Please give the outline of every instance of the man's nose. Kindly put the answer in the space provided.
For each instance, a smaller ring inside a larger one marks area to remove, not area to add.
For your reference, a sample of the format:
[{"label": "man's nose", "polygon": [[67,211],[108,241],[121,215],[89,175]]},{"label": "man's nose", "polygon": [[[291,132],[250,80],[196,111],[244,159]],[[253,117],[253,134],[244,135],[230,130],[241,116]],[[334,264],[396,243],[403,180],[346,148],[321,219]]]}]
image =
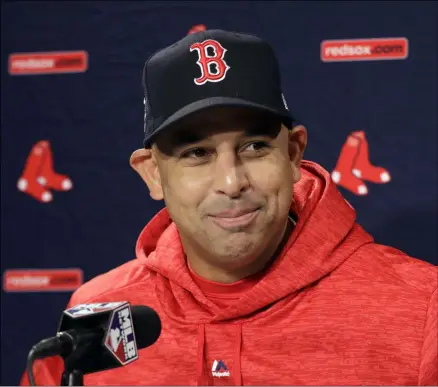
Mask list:
[{"label": "man's nose", "polygon": [[216,161],[214,181],[214,189],[217,193],[224,194],[230,197],[238,197],[249,188],[249,180],[245,170],[244,166],[238,157],[235,152],[229,151],[230,152],[225,152],[217,156]]}]

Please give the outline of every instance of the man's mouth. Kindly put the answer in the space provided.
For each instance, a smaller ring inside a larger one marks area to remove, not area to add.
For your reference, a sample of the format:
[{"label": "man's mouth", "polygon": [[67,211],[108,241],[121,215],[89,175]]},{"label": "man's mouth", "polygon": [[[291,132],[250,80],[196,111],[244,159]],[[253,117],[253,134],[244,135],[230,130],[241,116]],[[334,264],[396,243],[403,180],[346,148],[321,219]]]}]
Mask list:
[{"label": "man's mouth", "polygon": [[259,213],[259,208],[251,209],[237,209],[224,211],[210,216],[210,217],[215,224],[224,229],[231,229],[237,227],[244,227],[249,225],[252,223]]}]

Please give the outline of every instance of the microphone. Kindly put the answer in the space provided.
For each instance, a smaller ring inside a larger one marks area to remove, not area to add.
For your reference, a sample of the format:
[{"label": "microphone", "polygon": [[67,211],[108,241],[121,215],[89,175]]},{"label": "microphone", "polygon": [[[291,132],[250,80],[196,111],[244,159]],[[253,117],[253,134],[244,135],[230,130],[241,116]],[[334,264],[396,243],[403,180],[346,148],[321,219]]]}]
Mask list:
[{"label": "microphone", "polygon": [[150,346],[156,342],[161,332],[161,321],[157,313],[151,308],[144,306],[130,306],[128,302],[113,302],[77,305],[63,312],[57,335],[51,338],[45,339],[33,346],[29,354],[27,370],[30,384],[35,385],[32,369],[33,362],[37,359],[59,355],[64,359],[65,373],[75,373],[81,375],[102,371],[126,365],[138,359],[138,350]]}]

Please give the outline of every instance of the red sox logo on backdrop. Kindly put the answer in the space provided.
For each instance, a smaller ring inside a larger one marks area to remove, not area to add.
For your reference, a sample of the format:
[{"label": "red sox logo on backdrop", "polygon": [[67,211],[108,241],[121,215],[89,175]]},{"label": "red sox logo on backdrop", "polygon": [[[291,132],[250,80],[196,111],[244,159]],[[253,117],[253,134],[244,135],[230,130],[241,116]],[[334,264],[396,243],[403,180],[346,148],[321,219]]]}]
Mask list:
[{"label": "red sox logo on backdrop", "polygon": [[[226,73],[230,68],[224,59],[224,56],[227,51],[218,41],[212,39],[208,39],[204,41],[192,44],[190,48],[190,52],[197,51],[198,55],[198,61],[196,62],[199,66],[201,71],[201,77],[194,79],[195,84],[199,86],[204,84],[207,82],[219,82],[225,79]],[[213,49],[213,55],[209,55],[208,49]]]},{"label": "red sox logo on backdrop", "polygon": [[368,194],[368,189],[363,180],[381,184],[391,182],[391,175],[386,169],[381,167],[372,165],[369,159],[369,146],[364,131],[355,131],[350,134],[343,146],[335,168],[331,174],[332,178],[335,183],[357,195],[363,196]]},{"label": "red sox logo on backdrop", "polygon": [[24,169],[17,183],[17,188],[21,191],[29,195],[40,202],[47,203],[53,200],[52,194],[49,189],[60,191],[68,191],[72,189],[73,185],[71,179],[65,175],[57,173],[54,169],[53,157],[51,147],[49,141],[38,141],[32,148],[27,158]]}]

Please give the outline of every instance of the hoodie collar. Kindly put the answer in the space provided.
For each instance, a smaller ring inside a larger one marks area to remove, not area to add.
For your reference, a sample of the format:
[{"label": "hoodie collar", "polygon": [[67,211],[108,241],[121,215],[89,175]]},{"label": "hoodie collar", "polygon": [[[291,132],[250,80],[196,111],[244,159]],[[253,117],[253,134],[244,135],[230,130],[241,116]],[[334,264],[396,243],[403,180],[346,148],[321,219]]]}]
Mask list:
[{"label": "hoodie collar", "polygon": [[[167,312],[178,319],[209,322],[235,319],[247,316],[317,281],[337,268],[361,245],[372,242],[372,238],[357,225],[355,211],[339,192],[328,172],[313,162],[303,161],[301,170],[302,176],[300,180],[294,187],[294,201],[291,209],[299,218],[288,241],[276,260],[259,282],[238,300],[238,304],[221,310],[204,296],[191,277],[186,262],[181,242],[176,226],[170,219],[166,208],[159,212],[143,230],[138,240],[136,248],[137,255],[149,269],[157,273],[157,286],[161,286],[158,293]],[[190,308],[190,318],[188,312]]]}]

